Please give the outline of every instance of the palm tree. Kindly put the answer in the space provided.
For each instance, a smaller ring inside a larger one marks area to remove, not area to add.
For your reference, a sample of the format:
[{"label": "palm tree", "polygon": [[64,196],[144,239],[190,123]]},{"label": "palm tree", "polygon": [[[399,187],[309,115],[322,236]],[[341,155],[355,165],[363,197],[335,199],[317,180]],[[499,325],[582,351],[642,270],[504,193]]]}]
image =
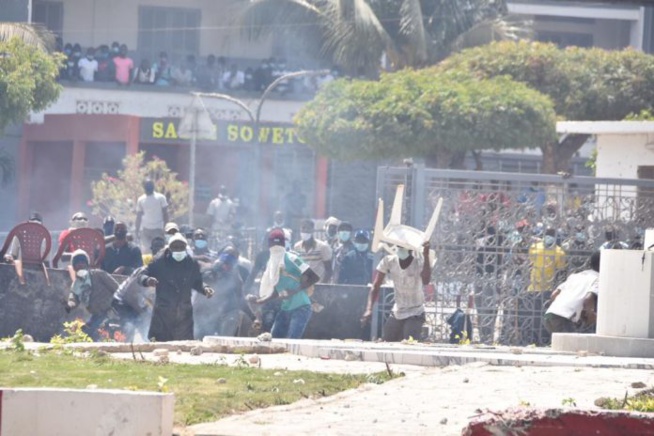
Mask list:
[{"label": "palm tree", "polygon": [[252,0],[243,6],[237,15],[239,24],[246,38],[255,39],[273,34],[278,37],[300,37],[308,48],[308,52],[318,54],[319,59],[339,65],[351,74],[376,75],[382,55],[386,55],[393,69],[421,66],[436,63],[454,51],[472,45],[500,39],[517,38],[520,28],[508,24],[500,18],[507,13],[505,0]]},{"label": "palm tree", "polygon": [[55,35],[45,27],[39,24],[32,24],[20,22],[0,22],[0,41],[6,41],[15,37],[20,39],[27,44],[35,46],[46,51],[52,51],[55,47]]}]

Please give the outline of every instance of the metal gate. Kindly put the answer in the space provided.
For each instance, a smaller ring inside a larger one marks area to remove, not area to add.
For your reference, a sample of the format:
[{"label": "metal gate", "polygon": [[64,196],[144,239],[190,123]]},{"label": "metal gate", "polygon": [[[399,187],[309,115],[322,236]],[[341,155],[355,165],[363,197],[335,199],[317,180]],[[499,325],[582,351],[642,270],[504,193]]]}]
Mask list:
[{"label": "metal gate", "polygon": [[[470,316],[473,327],[473,338],[458,338],[475,342],[524,345],[548,343],[549,337],[541,322],[545,303],[554,289],[570,274],[585,269],[590,254],[604,244],[616,248],[642,249],[643,229],[654,227],[654,180],[603,179],[599,178],[426,169],[418,166],[404,168],[383,167],[378,170],[377,195],[385,200],[388,216],[397,184],[405,184],[404,223],[423,229],[439,197],[444,197],[444,202],[437,228],[431,241],[438,255],[432,278],[435,289],[433,297],[427,299],[427,339],[440,342],[449,340],[450,330],[446,320],[458,307]],[[542,243],[545,234],[555,235],[556,246],[545,250]],[[377,319],[384,319],[391,307],[386,300]]]}]

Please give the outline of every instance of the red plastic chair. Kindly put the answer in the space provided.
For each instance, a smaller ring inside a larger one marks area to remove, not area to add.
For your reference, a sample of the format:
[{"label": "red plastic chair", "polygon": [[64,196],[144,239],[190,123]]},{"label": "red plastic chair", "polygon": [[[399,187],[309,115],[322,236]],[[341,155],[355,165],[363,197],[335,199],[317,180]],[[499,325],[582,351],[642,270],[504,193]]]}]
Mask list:
[{"label": "red plastic chair", "polygon": [[14,260],[14,264],[20,283],[24,285],[23,264],[40,265],[43,271],[48,285],[50,285],[49,277],[45,263],[51,249],[51,234],[43,225],[35,222],[27,222],[18,225],[11,230],[6,239],[4,245],[0,251],[0,258],[4,259],[11,247],[15,237],[20,245],[20,257]]},{"label": "red plastic chair", "polygon": [[53,267],[58,269],[58,264],[64,254],[71,254],[73,250],[82,249],[88,254],[90,262],[90,267],[97,268],[100,266],[105,255],[105,243],[104,236],[100,231],[90,228],[72,229],[69,234],[64,239],[60,245],[53,259]]}]

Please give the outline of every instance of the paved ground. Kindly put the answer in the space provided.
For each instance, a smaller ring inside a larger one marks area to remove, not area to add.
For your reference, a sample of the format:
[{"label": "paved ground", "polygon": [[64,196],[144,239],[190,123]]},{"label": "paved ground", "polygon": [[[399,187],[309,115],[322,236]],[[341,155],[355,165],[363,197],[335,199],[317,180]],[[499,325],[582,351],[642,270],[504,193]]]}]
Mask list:
[{"label": "paved ground", "polygon": [[[179,431],[183,435],[321,435],[385,435],[412,434],[459,435],[471,418],[488,409],[497,411],[515,407],[561,408],[574,406],[584,409],[596,409],[594,402],[599,397],[622,397],[639,391],[631,387],[632,383],[641,382],[648,387],[654,386],[654,359],[634,359],[587,355],[583,353],[557,353],[547,349],[498,347],[490,348],[360,343],[350,343],[339,341],[274,341],[275,345],[284,344],[291,353],[259,355],[262,368],[347,373],[369,373],[387,370],[385,363],[378,361],[363,361],[350,359],[435,362],[450,362],[449,366],[442,367],[390,364],[394,372],[404,372],[406,376],[381,385],[365,385],[357,389],[326,398],[303,400],[291,405],[267,408],[229,417],[215,422],[196,425]],[[232,354],[205,353],[195,357],[186,351],[170,351],[170,362],[189,363],[220,363],[235,364],[238,358]],[[247,345],[252,339],[215,338],[201,345]],[[132,358],[131,353],[119,353],[117,357]],[[147,359],[157,359],[150,353],[143,353]]]}]

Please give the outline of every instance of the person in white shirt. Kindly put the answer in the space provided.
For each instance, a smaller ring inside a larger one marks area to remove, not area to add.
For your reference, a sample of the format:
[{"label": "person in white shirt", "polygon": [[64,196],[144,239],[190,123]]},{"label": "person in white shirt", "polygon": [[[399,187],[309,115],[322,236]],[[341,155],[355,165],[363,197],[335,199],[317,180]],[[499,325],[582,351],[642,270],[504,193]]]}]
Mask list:
[{"label": "person in white shirt", "polygon": [[315,239],[313,235],[315,228],[315,224],[313,220],[307,219],[302,222],[300,232],[301,240],[294,245],[294,250],[309,266],[320,278],[320,283],[329,283],[332,275],[332,248],[325,242]]},{"label": "person in white shirt", "polygon": [[136,229],[136,237],[140,239],[142,249],[144,253],[149,253],[152,240],[156,237],[164,237],[164,225],[168,220],[168,204],[166,198],[163,194],[154,191],[155,186],[153,181],[148,179],[143,184],[145,194],[137,199],[136,221],[135,225]]},{"label": "person in white shirt", "polygon": [[85,82],[93,82],[94,80],[95,74],[98,70],[98,62],[94,56],[94,49],[88,47],[86,57],[81,58],[78,63],[79,73],[81,79]]},{"label": "person in white shirt", "polygon": [[579,332],[579,326],[583,332],[594,328],[596,321],[596,308],[598,293],[600,258],[600,251],[596,251],[590,255],[590,269],[571,275],[553,293],[544,317],[546,329],[551,333],[560,332]]},{"label": "person in white shirt", "polygon": [[232,90],[241,89],[245,82],[245,77],[243,71],[238,70],[237,64],[232,64],[229,70],[224,73],[222,79],[223,88],[228,90]]},{"label": "person in white shirt", "polygon": [[386,275],[393,281],[395,302],[389,317],[383,327],[382,340],[388,342],[398,342],[412,338],[419,339],[422,333],[422,327],[425,321],[424,291],[423,287],[430,283],[432,266],[429,249],[430,244],[427,240],[423,245],[423,252],[421,257],[415,257],[412,251],[402,247],[397,247],[396,253],[385,256],[379,263],[377,267],[377,273],[369,293],[367,307],[361,319],[362,324],[366,324],[371,320],[373,304],[377,299]]}]

